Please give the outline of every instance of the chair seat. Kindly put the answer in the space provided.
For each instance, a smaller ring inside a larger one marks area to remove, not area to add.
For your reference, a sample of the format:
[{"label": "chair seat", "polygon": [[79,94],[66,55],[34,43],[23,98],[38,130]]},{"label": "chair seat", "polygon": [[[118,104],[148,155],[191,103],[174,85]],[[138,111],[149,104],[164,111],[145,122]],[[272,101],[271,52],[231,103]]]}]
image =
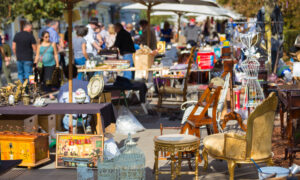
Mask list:
[{"label": "chair seat", "polygon": [[207,136],[203,139],[203,142],[204,146],[208,152],[208,153],[213,155],[216,156],[223,157],[224,155],[224,134],[222,133],[218,134],[215,134]]},{"label": "chair seat", "polygon": [[179,88],[176,88],[167,86],[163,87],[163,86],[159,88],[159,93],[175,94],[183,95],[183,89]]},{"label": "chair seat", "polygon": [[199,141],[199,138],[195,136],[182,134],[165,134],[167,135],[162,135],[154,138],[154,141],[159,143],[174,144],[180,144],[191,143]]}]

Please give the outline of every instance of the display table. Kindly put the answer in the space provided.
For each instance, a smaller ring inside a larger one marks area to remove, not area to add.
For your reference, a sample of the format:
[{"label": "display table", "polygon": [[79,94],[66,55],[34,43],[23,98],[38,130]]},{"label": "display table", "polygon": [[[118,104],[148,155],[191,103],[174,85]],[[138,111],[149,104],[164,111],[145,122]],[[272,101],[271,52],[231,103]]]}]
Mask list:
[{"label": "display table", "polygon": [[[293,132],[293,120],[299,120],[300,112],[300,86],[296,85],[281,85],[277,87],[278,91],[278,95],[280,102],[280,112],[281,132],[283,138],[285,133],[286,134],[288,139],[288,148],[286,148],[286,157],[289,156],[290,162],[290,166],[292,162],[294,157],[293,154],[297,152],[300,152],[300,150],[295,143],[295,138]],[[287,123],[286,132],[284,129],[284,112],[287,112]]]},{"label": "display table", "polygon": [[10,106],[0,107],[0,114],[11,115],[34,115],[57,114],[96,114],[97,118],[97,124],[96,128],[97,134],[104,134],[103,127],[107,127],[110,123],[115,123],[115,118],[113,110],[112,105],[111,103],[93,104],[87,104],[65,103],[50,103],[43,107],[37,107],[30,105],[27,106],[19,104],[20,105]]}]

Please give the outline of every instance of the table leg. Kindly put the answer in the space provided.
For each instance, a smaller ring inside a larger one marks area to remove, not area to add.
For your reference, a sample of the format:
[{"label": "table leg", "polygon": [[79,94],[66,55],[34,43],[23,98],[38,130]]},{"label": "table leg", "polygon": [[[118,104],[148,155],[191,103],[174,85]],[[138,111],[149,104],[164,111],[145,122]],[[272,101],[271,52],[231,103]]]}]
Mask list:
[{"label": "table leg", "polygon": [[281,106],[279,107],[280,113],[280,118],[281,132],[281,136],[283,140],[284,136],[284,114],[283,109],[283,105],[280,101],[279,105]]},{"label": "table leg", "polygon": [[97,118],[97,127],[96,128],[97,134],[103,135],[104,133],[102,125],[101,114],[99,113],[96,114]]}]

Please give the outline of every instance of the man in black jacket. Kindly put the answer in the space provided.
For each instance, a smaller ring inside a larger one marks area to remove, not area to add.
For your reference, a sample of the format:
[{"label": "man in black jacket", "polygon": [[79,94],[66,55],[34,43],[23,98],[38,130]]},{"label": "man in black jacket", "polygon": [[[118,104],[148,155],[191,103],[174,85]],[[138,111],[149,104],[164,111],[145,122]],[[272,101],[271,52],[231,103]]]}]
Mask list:
[{"label": "man in black jacket", "polygon": [[[123,57],[124,60],[129,60],[130,62],[130,67],[133,67],[133,57],[132,55],[135,51],[134,44],[131,36],[129,32],[126,31],[120,23],[116,23],[115,26],[115,30],[117,33],[116,39],[115,42],[114,47],[116,47],[119,49],[120,53]],[[129,78],[127,79],[132,79],[132,72],[128,71],[124,72],[124,77]]]}]

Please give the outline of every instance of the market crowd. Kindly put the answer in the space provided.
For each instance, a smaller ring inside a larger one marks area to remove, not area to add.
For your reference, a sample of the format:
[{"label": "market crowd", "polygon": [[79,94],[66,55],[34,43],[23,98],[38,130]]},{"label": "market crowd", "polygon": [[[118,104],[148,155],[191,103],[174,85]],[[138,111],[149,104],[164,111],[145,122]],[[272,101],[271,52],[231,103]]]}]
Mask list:
[{"label": "market crowd", "polygon": [[[68,39],[67,30],[65,31],[64,36],[60,36],[59,31],[59,22],[54,20],[45,20],[45,26],[40,29],[36,39],[32,32],[33,28],[30,23],[25,23],[20,31],[13,36],[12,48],[5,42],[9,37],[3,33],[0,37],[1,67],[1,71],[4,75],[7,83],[12,83],[11,76],[10,62],[12,56],[16,57],[18,75],[18,79],[22,81],[29,79],[30,75],[35,75],[35,80],[39,81],[46,86],[46,91],[51,91],[54,87],[49,86],[57,68],[60,67],[64,69],[66,65],[66,60],[64,51],[67,47]],[[75,25],[72,32],[74,61],[76,65],[84,65],[87,60],[98,56],[100,51],[104,49],[118,49],[122,59],[130,61],[130,66],[134,66],[132,54],[139,49],[140,44],[147,44],[148,21],[142,19],[137,26],[125,22],[113,24],[109,24],[107,27],[100,23],[96,17],[91,17],[87,25]],[[192,46],[196,45],[211,44],[218,44],[220,41],[218,34],[228,32],[228,28],[233,26],[225,27],[226,21],[216,21],[212,18],[208,18],[203,22],[196,22],[195,19],[190,19],[189,23],[182,23],[179,34],[185,37],[186,43]],[[159,25],[151,26],[150,31],[150,43],[149,48],[153,50],[157,50],[157,41],[165,41],[168,46],[175,38],[179,38],[175,32],[173,27],[166,20],[161,27]],[[133,78],[132,72],[124,72],[124,77],[131,79]],[[83,75],[79,73],[77,79],[83,79]],[[0,79],[0,86],[2,86],[2,79]],[[242,31],[240,26],[237,30]]]}]

